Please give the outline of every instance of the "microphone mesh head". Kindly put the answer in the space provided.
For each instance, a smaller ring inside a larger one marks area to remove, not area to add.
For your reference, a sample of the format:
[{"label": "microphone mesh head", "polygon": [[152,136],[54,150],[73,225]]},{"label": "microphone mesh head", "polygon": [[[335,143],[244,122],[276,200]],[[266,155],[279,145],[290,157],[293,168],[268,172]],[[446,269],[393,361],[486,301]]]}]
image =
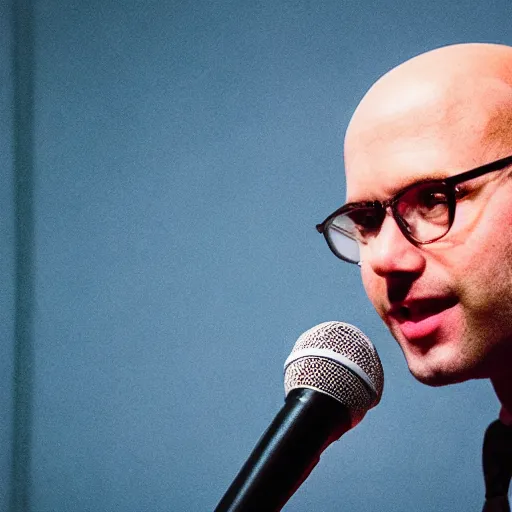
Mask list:
[{"label": "microphone mesh head", "polygon": [[333,321],[320,324],[303,333],[298,339],[290,355],[291,362],[285,367],[285,391],[286,395],[294,388],[311,388],[329,395],[340,402],[350,410],[353,427],[362,419],[368,410],[378,404],[382,395],[384,380],[383,370],[377,351],[369,339],[357,328],[349,324]]}]

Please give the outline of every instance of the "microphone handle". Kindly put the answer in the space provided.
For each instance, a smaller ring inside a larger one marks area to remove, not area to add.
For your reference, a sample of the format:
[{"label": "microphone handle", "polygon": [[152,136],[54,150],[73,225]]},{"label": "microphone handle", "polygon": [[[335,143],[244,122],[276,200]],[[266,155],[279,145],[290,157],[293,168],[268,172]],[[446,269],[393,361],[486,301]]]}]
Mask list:
[{"label": "microphone handle", "polygon": [[349,410],[335,399],[321,392],[307,388],[299,388],[291,391],[286,398],[285,403],[259,441],[255,448],[216,508],[214,512],[278,512],[308,476],[319,460],[321,454],[327,446],[352,427]]}]

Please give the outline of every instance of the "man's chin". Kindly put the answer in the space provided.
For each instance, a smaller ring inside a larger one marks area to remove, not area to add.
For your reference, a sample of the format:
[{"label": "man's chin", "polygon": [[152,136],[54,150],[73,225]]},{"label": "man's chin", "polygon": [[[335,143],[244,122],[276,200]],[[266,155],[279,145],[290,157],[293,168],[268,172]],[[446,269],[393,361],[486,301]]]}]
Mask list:
[{"label": "man's chin", "polygon": [[455,361],[445,360],[437,361],[419,360],[408,361],[409,371],[419,382],[432,387],[439,387],[463,382],[475,378],[479,377],[476,373],[474,368],[460,364],[460,360]]},{"label": "man's chin", "polygon": [[437,371],[439,372],[423,372],[415,371],[410,368],[410,372],[417,380],[423,384],[433,387],[438,387],[450,385],[463,382],[471,378],[457,373]]}]

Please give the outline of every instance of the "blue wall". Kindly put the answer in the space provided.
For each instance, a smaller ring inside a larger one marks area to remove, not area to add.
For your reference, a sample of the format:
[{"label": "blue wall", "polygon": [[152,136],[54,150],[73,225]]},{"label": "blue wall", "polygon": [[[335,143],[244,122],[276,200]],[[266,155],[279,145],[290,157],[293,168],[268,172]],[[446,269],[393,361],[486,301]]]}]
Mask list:
[{"label": "blue wall", "polygon": [[[285,508],[294,512],[431,510],[477,511],[484,501],[480,461],[482,433],[499,409],[488,382],[475,382],[433,390],[416,383],[408,373],[400,351],[369,306],[356,270],[334,259],[313,226],[344,200],[341,150],[344,127],[365,90],[382,73],[407,58],[433,47],[461,41],[493,41],[511,44],[510,26],[512,5],[508,0],[463,2],[357,1],[173,1],[35,0],[35,266],[34,381],[30,494],[33,511],[211,511],[283,401],[282,365],[299,333],[323,321],[337,319],[357,324],[378,346],[387,380],[382,403],[357,427],[325,453],[321,463]],[[0,289],[1,339],[13,340],[14,295],[12,162],[10,132],[9,48],[2,45],[1,136],[1,269],[6,281]],[[0,418],[0,478],[8,482],[13,342],[2,343],[0,397],[5,416]],[[9,18],[2,13],[0,29],[8,28]]]},{"label": "blue wall", "polygon": [[0,273],[1,277],[0,294],[0,458],[0,510],[7,510],[9,501],[12,445],[14,354],[15,326],[15,234],[14,189],[13,142],[12,134],[13,130],[12,107],[13,101],[11,20],[8,15],[7,5],[2,1],[0,19],[0,184]]}]

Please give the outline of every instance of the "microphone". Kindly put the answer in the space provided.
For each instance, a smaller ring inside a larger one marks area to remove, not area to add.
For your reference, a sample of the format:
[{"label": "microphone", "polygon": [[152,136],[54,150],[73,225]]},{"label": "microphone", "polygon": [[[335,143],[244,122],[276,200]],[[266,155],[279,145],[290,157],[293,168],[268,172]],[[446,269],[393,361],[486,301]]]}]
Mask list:
[{"label": "microphone", "polygon": [[356,327],[342,322],[326,322],[309,329],[300,336],[285,363],[285,403],[259,441],[255,448],[216,508],[214,512],[278,512],[308,476],[319,460],[321,453],[344,433],[359,423],[368,410],[379,403],[383,390],[384,378],[382,366],[376,350],[370,340]]}]

